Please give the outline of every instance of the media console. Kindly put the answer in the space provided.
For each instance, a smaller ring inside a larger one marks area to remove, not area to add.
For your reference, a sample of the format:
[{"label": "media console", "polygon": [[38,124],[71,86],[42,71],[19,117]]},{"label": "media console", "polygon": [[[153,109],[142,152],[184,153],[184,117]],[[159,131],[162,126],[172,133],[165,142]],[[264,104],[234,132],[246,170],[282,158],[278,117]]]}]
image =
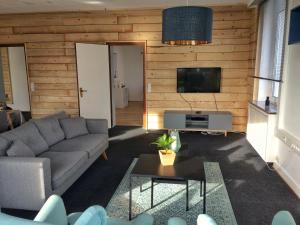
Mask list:
[{"label": "media console", "polygon": [[164,111],[164,128],[168,129],[187,130],[211,131],[225,132],[224,133],[227,137],[227,132],[232,130],[232,113],[225,111]]}]

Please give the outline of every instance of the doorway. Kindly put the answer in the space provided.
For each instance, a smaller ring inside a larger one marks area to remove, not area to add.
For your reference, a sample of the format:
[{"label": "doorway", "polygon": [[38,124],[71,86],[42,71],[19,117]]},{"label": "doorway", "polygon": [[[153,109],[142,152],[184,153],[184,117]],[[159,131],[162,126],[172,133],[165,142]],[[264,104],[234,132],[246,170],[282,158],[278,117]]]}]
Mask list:
[{"label": "doorway", "polygon": [[144,108],[144,69],[144,44],[140,45],[135,43],[129,44],[112,43],[110,46],[110,65],[112,110],[112,120],[113,126],[143,126]]},{"label": "doorway", "polygon": [[13,128],[30,119],[31,118],[31,114],[30,95],[28,77],[27,72],[25,50],[24,45],[7,45],[3,46],[0,46],[0,111],[5,111],[7,115],[4,117],[7,117],[10,123],[10,128]]}]

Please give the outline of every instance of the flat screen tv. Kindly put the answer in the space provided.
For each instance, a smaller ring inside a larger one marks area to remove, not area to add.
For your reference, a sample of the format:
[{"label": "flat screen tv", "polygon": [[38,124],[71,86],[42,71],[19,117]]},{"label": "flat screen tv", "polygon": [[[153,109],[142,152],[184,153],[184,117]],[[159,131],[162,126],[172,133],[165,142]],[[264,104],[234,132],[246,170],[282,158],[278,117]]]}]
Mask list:
[{"label": "flat screen tv", "polygon": [[220,92],[221,74],[221,68],[217,67],[213,67],[215,68],[177,68],[177,92],[180,93],[216,93]]}]

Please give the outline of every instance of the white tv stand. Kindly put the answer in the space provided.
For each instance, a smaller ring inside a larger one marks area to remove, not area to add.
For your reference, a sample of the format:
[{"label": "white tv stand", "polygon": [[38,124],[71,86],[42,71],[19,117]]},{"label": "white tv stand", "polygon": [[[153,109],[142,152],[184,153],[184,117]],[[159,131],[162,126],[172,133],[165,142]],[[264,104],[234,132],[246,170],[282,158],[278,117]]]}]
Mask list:
[{"label": "white tv stand", "polygon": [[232,113],[225,111],[176,111],[171,110],[164,112],[164,128],[169,129],[186,130],[205,131],[209,131],[224,132],[224,135],[227,136],[227,132],[232,130]]}]

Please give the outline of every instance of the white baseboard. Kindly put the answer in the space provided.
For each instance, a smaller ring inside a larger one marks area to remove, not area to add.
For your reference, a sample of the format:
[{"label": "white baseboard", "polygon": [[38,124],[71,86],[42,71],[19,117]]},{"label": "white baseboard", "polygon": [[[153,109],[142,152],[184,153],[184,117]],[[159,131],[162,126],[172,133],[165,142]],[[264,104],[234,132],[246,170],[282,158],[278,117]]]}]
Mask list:
[{"label": "white baseboard", "polygon": [[274,168],[275,168],[277,172],[280,176],[288,185],[294,192],[298,197],[299,199],[300,197],[300,187],[294,180],[287,172],[287,171],[276,162],[274,164]]}]

